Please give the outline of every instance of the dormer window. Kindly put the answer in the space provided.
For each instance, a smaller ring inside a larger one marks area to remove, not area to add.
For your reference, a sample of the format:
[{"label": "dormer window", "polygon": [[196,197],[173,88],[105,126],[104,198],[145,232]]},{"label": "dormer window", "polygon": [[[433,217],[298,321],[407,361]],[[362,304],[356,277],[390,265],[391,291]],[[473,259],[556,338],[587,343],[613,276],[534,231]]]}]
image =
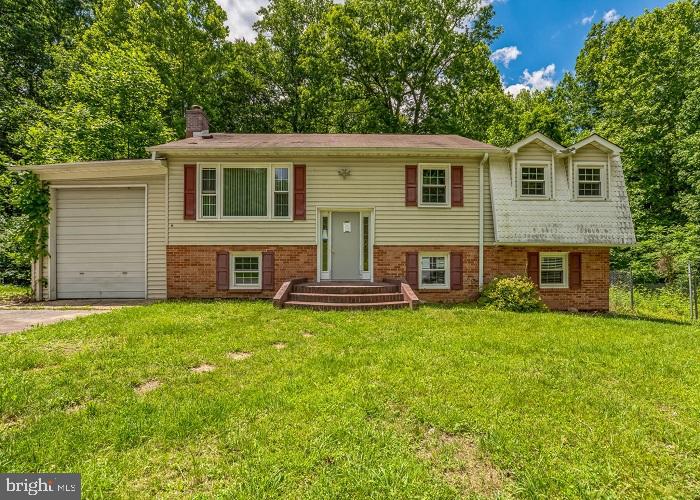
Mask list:
[{"label": "dormer window", "polygon": [[606,197],[605,188],[605,165],[601,164],[576,163],[575,174],[575,194],[578,199],[602,199]]},{"label": "dormer window", "polygon": [[543,163],[523,163],[519,163],[519,186],[518,195],[522,198],[544,198],[548,196],[549,191],[548,180],[549,176],[548,174],[549,164]]}]

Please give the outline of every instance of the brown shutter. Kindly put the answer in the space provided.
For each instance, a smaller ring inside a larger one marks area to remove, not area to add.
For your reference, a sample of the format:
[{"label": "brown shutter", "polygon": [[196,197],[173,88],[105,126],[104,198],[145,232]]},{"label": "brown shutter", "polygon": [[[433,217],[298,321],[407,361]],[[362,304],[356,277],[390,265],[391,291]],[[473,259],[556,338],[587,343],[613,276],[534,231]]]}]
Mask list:
[{"label": "brown shutter", "polygon": [[406,280],[409,285],[415,288],[419,287],[418,286],[418,252],[406,252]]},{"label": "brown shutter", "polygon": [[196,165],[189,164],[184,166],[184,220],[196,220]]},{"label": "brown shutter", "polygon": [[453,290],[459,290],[463,289],[463,256],[461,252],[450,252],[450,288]]},{"label": "brown shutter", "polygon": [[451,168],[451,207],[461,207],[464,205],[463,194],[463,167],[452,165]]},{"label": "brown shutter", "polygon": [[217,290],[229,290],[229,252],[218,252],[216,255],[216,282]]},{"label": "brown shutter", "polygon": [[527,268],[528,276],[535,285],[539,287],[540,283],[539,258],[539,252],[527,252]]},{"label": "brown shutter", "polygon": [[573,252],[569,254],[569,287],[573,289],[577,289],[581,287],[582,276],[581,253],[579,252]]},{"label": "brown shutter", "polygon": [[306,220],[306,165],[299,164],[294,166],[294,220]]},{"label": "brown shutter", "polygon": [[274,290],[274,252],[270,251],[266,251],[262,253],[262,290]]},{"label": "brown shutter", "polygon": [[405,206],[417,206],[417,181],[418,169],[417,165],[405,165]]}]

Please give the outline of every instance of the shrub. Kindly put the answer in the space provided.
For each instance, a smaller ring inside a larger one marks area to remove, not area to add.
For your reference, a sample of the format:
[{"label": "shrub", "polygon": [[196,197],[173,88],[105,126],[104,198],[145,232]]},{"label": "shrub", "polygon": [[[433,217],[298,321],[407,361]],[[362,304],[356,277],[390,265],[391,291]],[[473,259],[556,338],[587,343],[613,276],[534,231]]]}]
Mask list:
[{"label": "shrub", "polygon": [[502,277],[496,278],[486,285],[477,303],[489,309],[522,312],[542,311],[547,309],[545,305],[540,298],[534,283],[527,278],[522,276],[517,276],[513,277]]}]

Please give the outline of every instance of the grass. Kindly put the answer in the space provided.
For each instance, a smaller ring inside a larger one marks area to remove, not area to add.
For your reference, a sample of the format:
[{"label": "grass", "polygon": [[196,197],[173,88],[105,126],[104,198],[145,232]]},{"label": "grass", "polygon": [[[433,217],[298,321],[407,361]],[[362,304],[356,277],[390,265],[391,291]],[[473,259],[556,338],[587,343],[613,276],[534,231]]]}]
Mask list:
[{"label": "grass", "polygon": [[[87,317],[0,338],[0,471],[80,471],[85,497],[158,497],[449,498],[464,496],[565,497],[699,497],[700,488],[700,330],[695,326],[612,317],[546,313],[528,314],[489,312],[474,308],[426,306],[417,311],[338,313],[276,310],[264,302],[167,302]],[[206,364],[216,369],[195,374],[191,369]],[[252,352],[250,357],[230,357],[231,353]]]},{"label": "grass", "polygon": [[25,300],[31,297],[31,288],[27,286],[23,286],[8,284],[0,284],[0,302],[4,301],[21,300]]},{"label": "grass", "polygon": [[613,312],[642,318],[684,322],[689,322],[689,304],[687,294],[672,287],[666,287],[655,289],[649,289],[639,286],[634,289],[634,296],[635,308],[631,307],[630,289],[621,287],[610,287],[610,307]]}]

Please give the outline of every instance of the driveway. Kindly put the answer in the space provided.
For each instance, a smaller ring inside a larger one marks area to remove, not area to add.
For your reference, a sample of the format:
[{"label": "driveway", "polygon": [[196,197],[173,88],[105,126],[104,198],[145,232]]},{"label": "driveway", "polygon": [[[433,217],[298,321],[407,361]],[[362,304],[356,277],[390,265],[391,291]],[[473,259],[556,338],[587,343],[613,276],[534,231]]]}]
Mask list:
[{"label": "driveway", "polygon": [[27,329],[34,326],[55,323],[61,321],[74,319],[78,317],[108,312],[111,309],[79,309],[75,310],[67,309],[28,309],[0,309],[0,335],[6,334]]}]

